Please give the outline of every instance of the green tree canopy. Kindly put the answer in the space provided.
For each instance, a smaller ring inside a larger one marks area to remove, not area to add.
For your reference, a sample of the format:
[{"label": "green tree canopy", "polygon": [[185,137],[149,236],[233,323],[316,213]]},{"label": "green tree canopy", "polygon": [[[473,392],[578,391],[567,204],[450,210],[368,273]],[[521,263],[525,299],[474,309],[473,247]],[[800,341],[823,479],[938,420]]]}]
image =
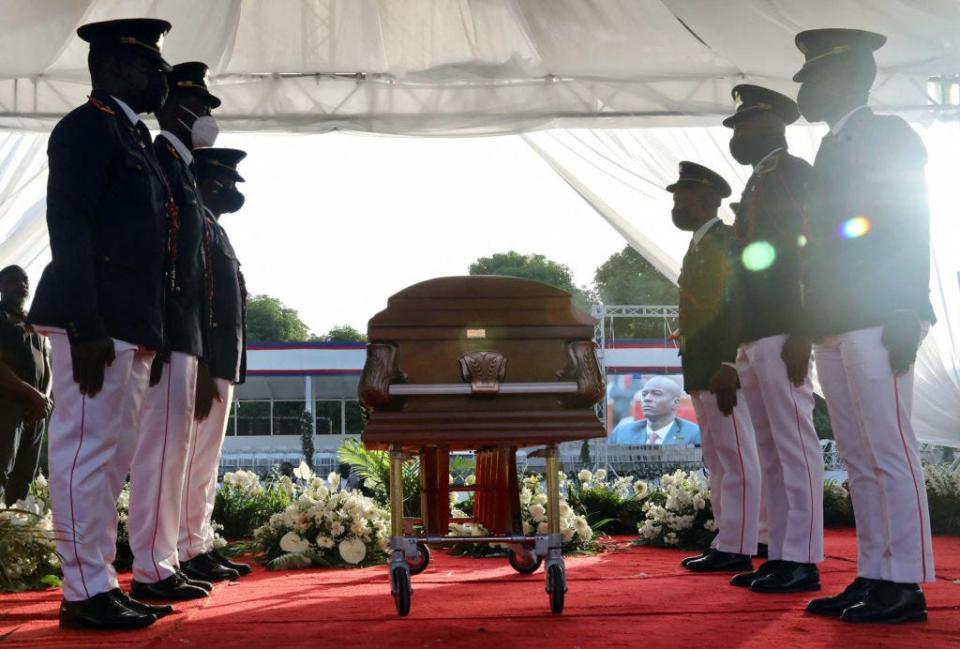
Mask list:
[{"label": "green tree canopy", "polygon": [[505,253],[496,253],[489,257],[481,257],[469,266],[469,275],[489,275],[517,277],[541,282],[569,292],[574,296],[575,303],[581,308],[588,310],[593,297],[589,289],[577,287],[574,282],[570,268],[566,265],[549,259],[541,254],[522,254],[512,250]]},{"label": "green tree canopy", "polygon": [[[599,299],[606,304],[635,305],[677,305],[679,298],[678,288],[655,268],[650,262],[628,245],[621,251],[614,254],[596,270],[594,278],[594,288]],[[665,328],[671,330],[677,327],[678,322],[646,318],[618,318],[613,325],[617,337],[630,338],[663,338]]]},{"label": "green tree canopy", "polygon": [[308,327],[300,318],[296,310],[288,307],[278,299],[267,295],[253,295],[247,298],[246,313],[246,325],[248,342],[296,342],[310,340],[312,336]]},{"label": "green tree canopy", "polygon": [[336,325],[329,330],[326,334],[320,337],[320,340],[327,342],[366,342],[367,338],[365,334],[361,332],[349,325]]}]

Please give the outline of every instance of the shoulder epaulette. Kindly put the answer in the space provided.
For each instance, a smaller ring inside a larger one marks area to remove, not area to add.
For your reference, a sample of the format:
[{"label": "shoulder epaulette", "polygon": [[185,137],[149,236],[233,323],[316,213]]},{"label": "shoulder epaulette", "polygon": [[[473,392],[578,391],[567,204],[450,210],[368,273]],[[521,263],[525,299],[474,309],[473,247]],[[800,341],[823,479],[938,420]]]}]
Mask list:
[{"label": "shoulder epaulette", "polygon": [[103,102],[91,96],[88,97],[89,102],[96,108],[101,111],[112,116],[116,116],[116,111],[109,106]]},{"label": "shoulder epaulette", "polygon": [[178,160],[182,160],[181,159],[175,148],[169,143],[165,141],[165,145],[167,149],[174,158]]}]

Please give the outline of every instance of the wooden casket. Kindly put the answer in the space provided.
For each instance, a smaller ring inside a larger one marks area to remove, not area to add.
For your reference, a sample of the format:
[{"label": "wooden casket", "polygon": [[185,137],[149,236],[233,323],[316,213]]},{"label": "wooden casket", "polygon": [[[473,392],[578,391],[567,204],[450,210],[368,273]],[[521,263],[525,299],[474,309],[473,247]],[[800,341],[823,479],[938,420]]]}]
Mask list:
[{"label": "wooden casket", "polygon": [[509,277],[465,276],[433,279],[406,288],[389,299],[387,308],[369,320],[367,357],[357,395],[369,415],[361,439],[368,448],[417,451],[433,445],[455,450],[502,446],[523,447],[602,437],[606,434],[592,407],[605,395],[604,380],[596,358],[593,319],[574,305],[569,293],[538,282]]}]

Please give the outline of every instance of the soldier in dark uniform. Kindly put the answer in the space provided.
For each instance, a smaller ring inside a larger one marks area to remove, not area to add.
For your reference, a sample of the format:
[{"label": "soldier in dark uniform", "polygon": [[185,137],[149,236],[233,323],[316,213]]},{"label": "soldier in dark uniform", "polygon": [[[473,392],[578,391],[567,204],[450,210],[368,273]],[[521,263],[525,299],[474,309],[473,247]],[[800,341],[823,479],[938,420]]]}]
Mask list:
[{"label": "soldier in dark uniform", "polygon": [[811,171],[809,163],[788,153],[784,129],[800,117],[795,101],[770,89],[747,84],[733,88],[733,97],[739,103],[736,113],[722,122],[734,131],[729,148],[735,160],[754,169],[743,193],[734,226],[736,236],[741,345],[736,365],[755,431],[762,470],[763,494],[766,503],[769,559],[756,571],[735,576],[730,583],[760,592],[775,593],[820,590],[818,563],[823,561],[823,458],[813,421],[813,386],[809,376],[796,386],[788,376],[782,353],[787,334],[795,331],[801,307],[799,252],[801,246],[803,193]]},{"label": "soldier in dark uniform", "polygon": [[[178,218],[164,283],[165,349],[154,360],[155,372],[166,366],[163,380],[147,391],[136,451],[132,462],[128,527],[130,547],[133,554],[133,596],[149,599],[179,601],[206,597],[212,587],[209,582],[193,581],[180,572],[177,555],[181,494],[184,485],[189,439],[193,426],[198,360],[203,350],[204,301],[206,293],[202,246],[204,219],[191,150],[192,146],[212,144],[218,129],[210,111],[222,103],[206,87],[207,65],[197,62],[177,64],[167,78],[170,91],[161,109],[156,114],[161,130],[154,144],[156,155],[173,193],[178,209]],[[235,578],[237,574],[225,570],[206,576],[218,580]]]},{"label": "soldier in dark uniform", "polygon": [[53,406],[49,398],[51,375],[50,361],[44,338],[27,325],[24,304],[29,294],[29,281],[24,269],[13,264],[0,270],[0,494],[8,506],[25,497],[38,469],[45,421]]},{"label": "soldier in dark uniform", "polygon": [[901,622],[927,619],[926,602],[919,583],[934,581],[934,571],[927,498],[916,436],[910,422],[914,361],[925,330],[935,318],[929,299],[929,217],[924,169],[927,153],[918,135],[899,117],[875,115],[866,104],[877,70],[872,54],[887,40],[882,35],[853,29],[821,29],[798,33],[795,42],[807,60],[793,80],[801,82],[797,103],[806,120],[831,125],[818,150],[808,191],[806,246],[803,250],[805,278],[801,328],[784,349],[787,362],[797,379],[806,372],[811,338],[821,384],[840,452],[847,466],[858,539],[858,578],[838,596],[813,600],[807,608],[811,613],[838,616],[849,622]]},{"label": "soldier in dark uniform", "polygon": [[749,412],[743,399],[738,399],[738,378],[735,366],[739,336],[738,330],[734,263],[735,240],[732,228],[721,222],[717,214],[721,201],[732,193],[729,185],[716,172],[691,162],[681,162],[679,180],[666,189],[674,194],[673,222],[680,229],[693,233],[691,244],[683,260],[680,278],[680,345],[685,389],[691,396],[701,429],[701,441],[705,464],[710,473],[710,486],[714,513],[719,531],[712,547],[701,556],[685,559],[682,563],[687,569],[698,572],[726,572],[752,569],[752,556],[757,552],[760,499],[760,467]]},{"label": "soldier in dark uniform", "polygon": [[51,340],[56,404],[49,428],[50,493],[62,569],[64,598],[59,613],[61,625],[103,628],[139,628],[172,611],[169,607],[150,607],[131,599],[120,590],[112,565],[118,516],[116,505],[130,462],[143,398],[149,382],[151,360],[163,343],[161,284],[166,261],[166,238],[176,210],[154,153],[149,132],[137,115],[158,110],[168,92],[164,72],[170,69],[160,55],[160,41],[171,25],[164,20],[130,19],[83,25],[77,34],[91,45],[88,62],[94,87],[88,102],[61,119],[50,136],[47,217],[52,259],[42,276],[27,320]]},{"label": "soldier in dark uniform", "polygon": [[179,558],[187,575],[203,578],[218,565],[242,575],[250,573],[249,566],[231,561],[215,550],[211,517],[215,499],[219,457],[225,434],[234,387],[245,380],[246,360],[245,305],[247,296],[240,265],[226,232],[218,221],[222,215],[236,212],[243,206],[244,197],[235,184],[244,180],[237,170],[238,163],[247,155],[244,151],[222,148],[202,148],[194,151],[199,185],[206,215],[204,247],[208,272],[208,334],[204,354],[200,361],[212,383],[204,396],[204,388],[198,381],[196,430],[191,439],[181,513]]}]

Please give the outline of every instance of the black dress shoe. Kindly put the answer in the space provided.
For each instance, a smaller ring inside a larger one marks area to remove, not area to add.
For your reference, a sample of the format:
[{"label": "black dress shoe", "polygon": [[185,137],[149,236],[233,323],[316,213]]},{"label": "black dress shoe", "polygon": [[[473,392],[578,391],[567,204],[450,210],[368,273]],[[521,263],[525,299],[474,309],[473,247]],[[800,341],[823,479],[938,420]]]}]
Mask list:
[{"label": "black dress shoe", "polygon": [[213,584],[207,581],[191,578],[179,569],[176,574],[179,580],[190,585],[201,588],[210,593],[213,589]]},{"label": "black dress shoe", "polygon": [[192,579],[200,579],[210,582],[227,581],[225,580],[233,581],[240,577],[238,571],[223,566],[207,553],[203,553],[181,564],[181,568],[186,575]]},{"label": "black dress shoe", "polygon": [[214,550],[209,553],[212,558],[225,567],[237,571],[240,576],[244,576],[248,575],[252,572],[252,568],[248,564],[235,562],[229,559],[216,550]]},{"label": "black dress shoe", "polygon": [[168,605],[156,606],[140,602],[130,597],[119,588],[110,591],[110,594],[122,605],[135,612],[143,614],[151,614],[160,619],[174,612],[173,607]]},{"label": "black dress shoe", "polygon": [[59,611],[59,625],[64,628],[78,628],[82,627],[115,630],[128,630],[144,628],[154,623],[157,619],[155,615],[137,612],[123,605],[109,592],[104,592],[82,601],[62,601]]},{"label": "black dress shoe", "polygon": [[819,591],[821,587],[819,579],[819,572],[815,564],[783,561],[770,573],[753,581],[750,586],[752,592],[765,593],[785,593]]},{"label": "black dress shoe", "polygon": [[699,555],[687,557],[681,560],[681,567],[687,567],[690,562],[703,558],[711,554],[714,550],[713,548],[709,548],[703,552]]},{"label": "black dress shoe", "polygon": [[842,621],[857,623],[895,623],[927,621],[926,599],[918,584],[908,584],[883,581],[870,590],[863,600],[845,609],[841,616]]},{"label": "black dress shoe", "polygon": [[779,560],[771,560],[763,563],[756,571],[738,574],[731,578],[730,583],[735,586],[749,588],[755,580],[768,574],[775,571],[782,562]]},{"label": "black dress shoe", "polygon": [[768,544],[764,543],[758,543],[758,548],[755,556],[759,558],[768,558]]},{"label": "black dress shoe", "polygon": [[689,562],[685,567],[694,572],[739,572],[753,569],[751,557],[746,555],[715,550],[708,555],[701,558]]},{"label": "black dress shoe", "polygon": [[148,583],[132,580],[132,594],[141,599],[167,601],[184,601],[203,598],[208,596],[208,592],[202,588],[188,584],[181,579],[175,574],[158,582]]},{"label": "black dress shoe", "polygon": [[834,596],[814,599],[809,602],[806,609],[810,614],[838,617],[842,614],[844,610],[863,600],[869,593],[871,589],[882,582],[878,580],[858,576],[843,592]]}]

